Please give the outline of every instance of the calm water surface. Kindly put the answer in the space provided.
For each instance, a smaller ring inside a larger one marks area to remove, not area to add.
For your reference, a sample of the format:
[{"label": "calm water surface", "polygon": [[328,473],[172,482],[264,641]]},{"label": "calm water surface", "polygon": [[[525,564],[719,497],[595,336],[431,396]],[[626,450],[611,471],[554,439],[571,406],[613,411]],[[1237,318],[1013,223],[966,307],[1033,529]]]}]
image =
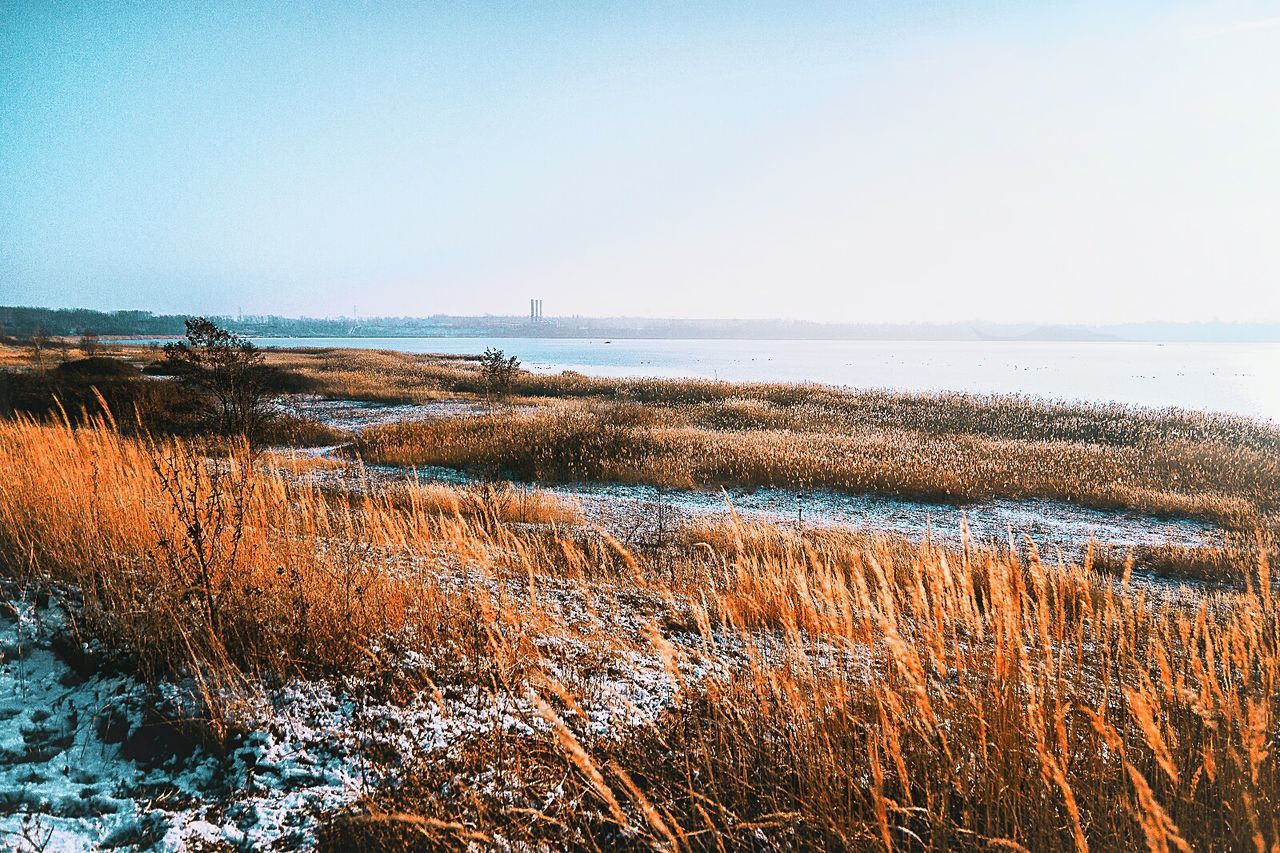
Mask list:
[{"label": "calm water surface", "polygon": [[1198,343],[1137,343],[680,340],[497,338],[431,338],[286,338],[254,339],[264,346],[328,346],[458,354],[477,353],[492,345],[520,358],[525,367],[541,372],[578,371],[589,375],[627,377],[696,377],[743,381],[816,382],[858,388],[1024,394],[1057,399],[1115,402],[1143,406],[1173,406],[1246,415],[1280,421],[1280,344]]}]

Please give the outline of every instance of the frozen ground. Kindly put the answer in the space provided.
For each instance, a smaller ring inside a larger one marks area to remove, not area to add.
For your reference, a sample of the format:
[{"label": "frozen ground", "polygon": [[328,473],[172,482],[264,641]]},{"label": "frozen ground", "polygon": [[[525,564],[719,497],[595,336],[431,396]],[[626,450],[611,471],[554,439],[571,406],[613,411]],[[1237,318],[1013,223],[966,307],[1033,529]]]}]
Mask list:
[{"label": "frozen ground", "polygon": [[226,756],[217,756],[158,721],[161,717],[182,718],[188,694],[181,684],[152,692],[131,676],[102,667],[65,633],[61,609],[12,598],[0,605],[4,660],[0,667],[0,850],[92,850],[107,848],[183,850],[200,840],[246,847],[299,843],[314,835],[316,819],[351,802],[362,791],[361,764],[347,740],[345,723],[354,710],[351,701],[325,688],[302,686],[254,697],[245,719],[260,726],[241,737]]},{"label": "frozen ground", "polygon": [[[363,401],[327,399],[312,395],[291,395],[283,400],[281,405],[283,410],[310,418],[324,425],[357,434],[370,427],[404,421],[485,414],[491,410],[491,404],[473,399],[444,399],[418,404],[393,404]],[[515,411],[522,412],[534,411],[532,406],[518,406]]]},{"label": "frozen ground", "polygon": [[917,541],[927,534],[937,541],[960,545],[966,525],[970,541],[1007,543],[1011,537],[1020,542],[1027,536],[1042,546],[1075,550],[1094,540],[1118,546],[1148,546],[1170,544],[1192,547],[1219,544],[1222,533],[1213,525],[1189,519],[1165,519],[1134,512],[1101,510],[1050,500],[1000,500],[955,506],[868,495],[852,495],[823,490],[807,492],[768,488],[711,493],[688,490],[659,489],[644,485],[589,484],[567,487],[552,487],[552,491],[603,504],[597,512],[608,513],[610,503],[627,502],[648,508],[650,512],[670,511],[676,515],[712,515],[726,512],[729,505],[742,516],[797,523],[827,525],[840,524],[871,531],[898,534]]},{"label": "frozen ground", "polygon": [[[111,848],[172,851],[194,849],[308,849],[322,820],[354,804],[364,792],[396,772],[396,761],[441,751],[496,726],[518,732],[541,723],[532,697],[499,695],[465,684],[417,694],[397,703],[373,700],[368,686],[356,681],[301,682],[273,690],[247,690],[238,718],[242,731],[222,756],[177,733],[166,721],[192,717],[191,685],[163,684],[152,690],[70,638],[67,613],[58,602],[36,601],[9,587],[0,602],[0,850],[84,851]],[[586,731],[603,737],[634,724],[652,723],[676,693],[674,683],[653,657],[616,650],[603,654],[565,635],[539,640],[540,668],[573,686],[589,719],[582,721]],[[407,651],[400,663],[406,677],[430,664],[420,655]],[[577,594],[554,595],[559,607],[581,607]],[[628,614],[638,632],[639,613]]]}]

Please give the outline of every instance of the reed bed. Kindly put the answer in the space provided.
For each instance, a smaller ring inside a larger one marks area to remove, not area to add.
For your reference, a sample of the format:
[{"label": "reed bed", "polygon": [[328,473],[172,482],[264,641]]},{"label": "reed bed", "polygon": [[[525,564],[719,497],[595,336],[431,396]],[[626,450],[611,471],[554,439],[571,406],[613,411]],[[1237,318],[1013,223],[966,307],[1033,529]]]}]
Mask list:
[{"label": "reed bed", "polygon": [[[832,531],[816,536],[740,522],[688,532],[684,547],[646,557],[583,528],[511,523],[441,510],[443,502],[373,490],[341,499],[256,463],[239,444],[196,449],[177,441],[125,438],[101,421],[82,429],[17,420],[0,424],[0,569],[27,582],[73,586],[82,598],[81,631],[125,652],[141,672],[206,681],[212,720],[237,681],[391,668],[381,649],[420,649],[432,681],[507,691],[531,702],[526,726],[494,728],[430,755],[397,757],[414,771],[372,795],[358,814],[335,817],[321,842],[331,848],[432,849],[498,845],[564,848],[765,849],[1279,849],[1280,621],[1267,546],[1237,567],[1246,584],[1237,592],[1160,595],[1081,565],[1042,559],[1034,550],[953,549]],[[662,664],[678,690],[659,722],[599,737],[577,705],[547,636],[612,643]],[[586,618],[608,607],[641,608],[642,647],[618,619]]]},{"label": "reed bed", "polygon": [[[1147,409],[1122,405],[1068,402],[1021,396],[950,393],[909,393],[878,389],[854,390],[813,384],[745,383],[695,379],[621,378],[591,377],[571,371],[548,375],[518,371],[509,390],[511,398],[533,403],[575,400],[689,410],[693,421],[706,426],[733,430],[852,431],[860,427],[894,428],[936,435],[976,435],[999,439],[1093,443],[1115,446],[1145,446],[1155,442],[1213,443],[1275,453],[1280,450],[1280,432],[1273,425],[1244,417],[1171,408]],[[313,391],[326,397],[392,403],[427,402],[444,397],[483,396],[487,390],[475,356],[416,354],[387,350],[317,348],[268,348],[269,363],[309,380]],[[146,357],[146,348],[127,348],[132,358]]]},{"label": "reed bed", "polygon": [[1280,485],[1280,455],[1265,442],[1276,438],[1259,425],[1235,442],[1228,433],[1213,438],[1187,439],[1180,430],[1141,421],[1130,430],[1114,430],[1113,442],[995,437],[996,430],[944,433],[863,419],[852,424],[818,415],[788,415],[779,428],[744,428],[744,418],[724,421],[724,408],[674,407],[597,402],[560,404],[528,412],[498,411],[485,416],[389,424],[365,431],[359,447],[364,459],[389,465],[444,465],[533,481],[610,481],[647,483],[666,487],[775,486],[802,490],[820,488],[961,503],[996,498],[1043,498],[1076,502],[1102,508],[1130,508],[1165,515],[1199,516],[1241,531],[1268,526]]},{"label": "reed bed", "polygon": [[411,354],[388,350],[316,348],[267,349],[268,364],[306,378],[312,392],[334,399],[359,400],[382,403],[424,403],[445,397],[454,397],[461,393],[481,393],[485,385],[473,366],[475,358]]},{"label": "reed bed", "polygon": [[0,342],[0,367],[24,367],[31,363],[32,355],[30,347],[23,347],[8,343]]},{"label": "reed bed", "polygon": [[1120,548],[1097,545],[1093,552],[1093,564],[1096,569],[1117,576],[1131,575],[1135,572],[1167,580],[1215,584],[1222,586],[1242,586],[1247,579],[1240,567],[1255,565],[1258,553],[1274,553],[1276,549],[1274,535],[1256,532],[1252,535],[1227,535],[1221,545],[1190,547],[1167,544]]}]

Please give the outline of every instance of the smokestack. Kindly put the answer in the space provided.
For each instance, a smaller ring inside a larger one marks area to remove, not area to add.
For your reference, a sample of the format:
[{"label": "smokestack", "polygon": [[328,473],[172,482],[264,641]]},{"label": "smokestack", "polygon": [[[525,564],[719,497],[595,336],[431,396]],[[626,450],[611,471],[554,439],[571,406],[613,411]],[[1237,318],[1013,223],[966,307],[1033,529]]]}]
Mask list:
[{"label": "smokestack", "polygon": [[530,321],[533,322],[536,316],[535,313],[535,306],[536,300],[532,299],[530,301]]}]

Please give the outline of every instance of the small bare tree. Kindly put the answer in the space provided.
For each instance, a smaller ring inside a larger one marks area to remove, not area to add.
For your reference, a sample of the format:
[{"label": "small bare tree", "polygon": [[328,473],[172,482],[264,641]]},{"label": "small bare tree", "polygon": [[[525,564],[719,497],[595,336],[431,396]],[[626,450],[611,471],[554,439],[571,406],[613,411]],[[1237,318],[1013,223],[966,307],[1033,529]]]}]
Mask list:
[{"label": "small bare tree", "polygon": [[490,347],[484,351],[480,358],[480,368],[485,380],[487,391],[492,397],[503,397],[508,393],[515,374],[520,369],[520,361],[514,356],[508,357],[503,350]]},{"label": "small bare tree", "polygon": [[44,356],[51,344],[51,337],[43,325],[37,325],[28,338],[28,343],[32,350],[33,362],[38,370],[44,371]]},{"label": "small bare tree", "polygon": [[273,413],[269,403],[272,395],[270,379],[272,372],[266,365],[264,355],[256,345],[244,338],[218,326],[206,317],[186,319],[185,340],[164,345],[166,361],[175,375],[190,387],[211,397],[216,405],[215,415],[219,429],[228,435],[252,435],[265,425]]},{"label": "small bare tree", "polygon": [[101,343],[98,335],[91,330],[85,330],[81,335],[78,342],[78,349],[85,358],[91,358],[100,354],[101,348]]}]

